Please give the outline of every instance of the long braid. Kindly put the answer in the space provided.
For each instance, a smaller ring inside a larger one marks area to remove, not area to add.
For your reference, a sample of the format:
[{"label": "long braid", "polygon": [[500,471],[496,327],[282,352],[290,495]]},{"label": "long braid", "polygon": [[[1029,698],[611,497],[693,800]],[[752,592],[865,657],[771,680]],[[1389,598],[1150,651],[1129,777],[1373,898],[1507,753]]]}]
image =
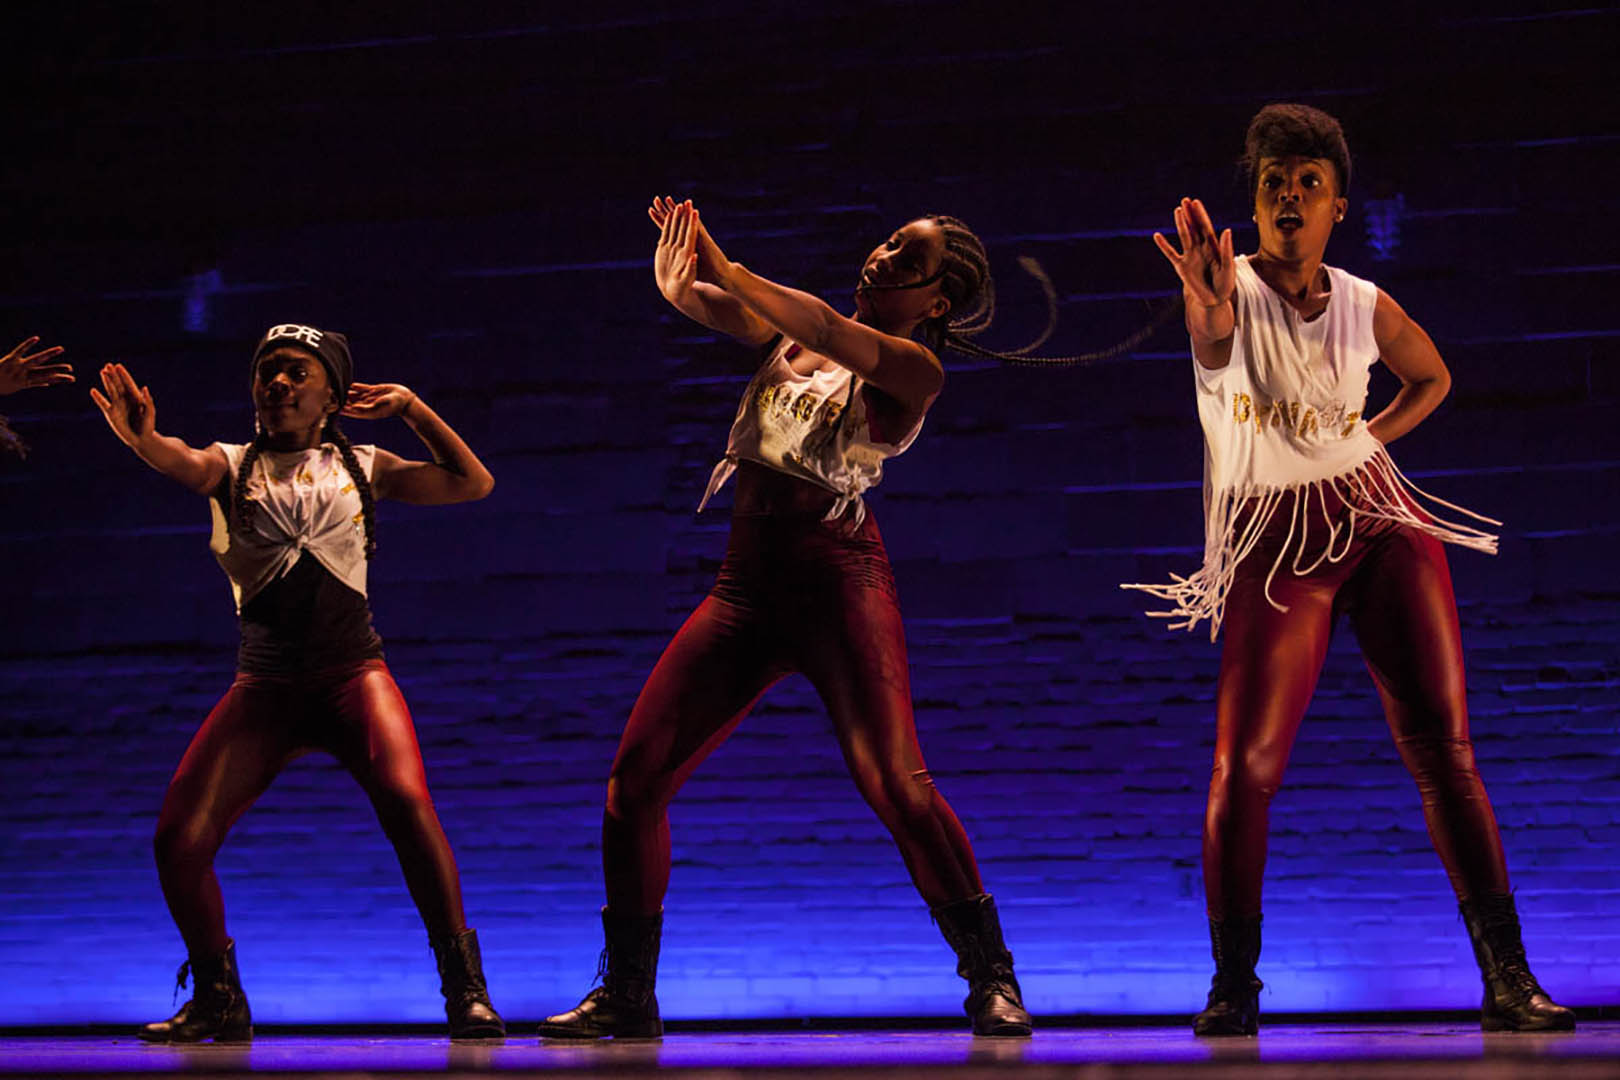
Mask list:
[{"label": "long braid", "polygon": [[366,541],[365,554],[368,560],[374,555],[376,549],[375,528],[375,500],[371,485],[359,463],[350,442],[339,426],[336,414],[328,419],[321,437],[336,446],[361,500]]},{"label": "long braid", "polygon": [[1034,258],[1019,257],[1020,266],[1035,279],[1047,300],[1048,324],[1035,340],[1020,348],[1007,351],[991,350],[969,339],[987,328],[994,317],[996,306],[995,286],[982,242],[961,220],[949,215],[927,215],[945,233],[945,250],[940,289],[952,304],[948,315],[924,323],[925,342],[936,352],[945,347],[975,358],[995,360],[1005,364],[1031,366],[1070,366],[1112,358],[1130,351],[1153,334],[1182,307],[1179,296],[1158,311],[1141,329],[1103,349],[1062,357],[1029,355],[1052,336],[1057,320],[1057,293],[1048,275]]},{"label": "long braid", "polygon": [[259,432],[245,451],[232,489],[231,500],[232,513],[240,527],[246,532],[249,528],[247,491],[248,481],[256,462],[262,451],[269,444],[266,433]]},{"label": "long braid", "polygon": [[1121,340],[1105,348],[1067,356],[1055,357],[1026,355],[1022,349],[1004,352],[987,349],[970,340],[952,338],[947,340],[946,346],[968,355],[1016,366],[1055,367],[1080,365],[1114,358],[1130,352],[1160,329],[1165,323],[1182,310],[1182,298],[1178,295],[1163,306],[1140,328]]}]

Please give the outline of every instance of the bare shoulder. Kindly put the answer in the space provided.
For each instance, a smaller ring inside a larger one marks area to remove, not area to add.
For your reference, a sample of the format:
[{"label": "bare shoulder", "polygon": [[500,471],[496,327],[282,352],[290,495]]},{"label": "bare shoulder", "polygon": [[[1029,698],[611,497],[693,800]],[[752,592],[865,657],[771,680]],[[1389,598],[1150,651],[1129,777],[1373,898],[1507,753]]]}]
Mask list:
[{"label": "bare shoulder", "polygon": [[1411,322],[1410,318],[1402,307],[1382,288],[1377,288],[1373,314],[1373,330],[1376,343],[1381,347],[1386,347],[1400,337],[1406,330]]}]

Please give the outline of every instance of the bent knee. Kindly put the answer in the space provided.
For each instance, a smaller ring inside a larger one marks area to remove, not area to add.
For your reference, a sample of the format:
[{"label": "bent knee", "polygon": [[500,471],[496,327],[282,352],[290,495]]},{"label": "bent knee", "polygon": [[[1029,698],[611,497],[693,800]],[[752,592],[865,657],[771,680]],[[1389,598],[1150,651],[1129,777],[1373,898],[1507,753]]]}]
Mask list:
[{"label": "bent knee", "polygon": [[408,824],[436,818],[436,812],[430,794],[422,784],[401,780],[386,780],[371,787],[369,793],[372,804],[380,820],[386,825],[397,823]]},{"label": "bent knee", "polygon": [[1438,736],[1405,736],[1397,739],[1397,746],[1403,761],[1412,775],[1420,781],[1448,782],[1477,780],[1478,773],[1471,740],[1465,737],[1457,738]]},{"label": "bent knee", "polygon": [[608,779],[605,808],[608,814],[616,818],[625,819],[661,814],[672,800],[676,789],[673,779],[668,777],[650,777],[637,772],[615,770]]},{"label": "bent knee", "polygon": [[892,825],[909,823],[933,819],[939,794],[930,773],[925,768],[909,772],[885,769],[857,779],[864,798],[883,821]]},{"label": "bent knee", "polygon": [[1280,789],[1284,767],[1266,754],[1248,753],[1227,757],[1217,756],[1212,772],[1209,795],[1212,804],[1254,803],[1269,804]]},{"label": "bent knee", "polygon": [[160,867],[211,862],[223,838],[206,820],[170,821],[160,819],[153,838],[154,855]]}]

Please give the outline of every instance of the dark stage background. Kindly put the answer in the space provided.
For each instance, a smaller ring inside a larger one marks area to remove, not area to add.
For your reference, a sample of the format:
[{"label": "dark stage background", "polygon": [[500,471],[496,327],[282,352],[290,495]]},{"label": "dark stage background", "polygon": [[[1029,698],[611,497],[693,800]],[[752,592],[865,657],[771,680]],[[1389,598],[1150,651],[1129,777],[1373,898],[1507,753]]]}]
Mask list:
[{"label": "dark stage background", "polygon": [[[246,357],[266,325],[295,320],[350,332],[361,379],[409,383],[462,430],[499,479],[488,501],[426,512],[386,504],[371,578],[377,623],[415,716],[498,1006],[518,1018],[566,1007],[590,984],[598,943],[600,798],[619,727],[662,644],[709,584],[724,544],[725,514],[692,515],[750,364],[663,305],[650,278],[650,195],[692,195],[734,258],[844,303],[862,256],[897,223],[926,210],[961,215],[987,240],[1004,298],[989,344],[1018,345],[1042,325],[1040,295],[1014,257],[1041,258],[1062,294],[1057,350],[1097,347],[1132,330],[1175,281],[1148,239],[1182,194],[1201,194],[1252,250],[1249,210],[1232,168],[1247,117],[1267,100],[1306,99],[1342,116],[1357,158],[1349,212],[1329,259],[1384,285],[1434,335],[1456,376],[1452,399],[1394,452],[1420,485],[1506,522],[1500,557],[1454,552],[1478,753],[1501,819],[1536,971],[1569,1004],[1620,1002],[1620,576],[1620,360],[1613,197],[1620,138],[1614,102],[1615,9],[1529,4],[1238,10],[885,2],[844,5],[443,5],[225,6],[197,22],[192,5],[9,5],[3,17],[0,335],[68,345],[80,385],[0,401],[35,452],[0,464],[1,1023],[132,1021],[162,1014],[181,949],[159,896],[149,840],[166,777],[232,671],[235,629],[226,582],[208,554],[206,505],[145,468],[108,433],[85,393],[101,362],[122,359],[156,394],[159,429],[198,443],[251,437]],[[1190,1011],[1208,979],[1197,840],[1211,747],[1216,646],[1148,619],[1118,584],[1191,571],[1200,555],[1200,442],[1184,336],[1172,329],[1123,359],[1075,371],[1010,370],[948,358],[950,381],[920,440],[872,499],[896,562],[910,639],[919,725],[935,776],[969,826],[1036,1013]],[[679,799],[660,997],[677,1018],[950,1013],[962,988],[885,835],[853,791],[807,684],[781,685]],[[1349,633],[1340,633],[1275,811],[1263,973],[1269,1010],[1470,1007],[1479,991],[1463,930]],[[304,758],[239,825],[218,860],[247,986],[261,1021],[430,1020],[441,1016],[430,955],[393,858],[361,794],[330,760]],[[348,424],[356,440],[415,450],[403,423]]]}]

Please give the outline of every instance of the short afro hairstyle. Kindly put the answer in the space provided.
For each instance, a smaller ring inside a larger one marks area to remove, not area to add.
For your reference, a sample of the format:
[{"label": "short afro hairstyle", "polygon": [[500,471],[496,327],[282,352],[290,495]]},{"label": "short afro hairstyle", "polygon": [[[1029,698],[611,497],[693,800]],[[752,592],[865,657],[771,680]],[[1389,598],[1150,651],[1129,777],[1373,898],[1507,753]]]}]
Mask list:
[{"label": "short afro hairstyle", "polygon": [[1347,195],[1351,175],[1350,153],[1339,121],[1327,113],[1307,105],[1292,103],[1277,103],[1265,106],[1252,119],[1247,129],[1242,164],[1247,178],[1249,194],[1253,196],[1257,185],[1261,159],[1271,157],[1297,156],[1327,160],[1335,167],[1338,196]]}]

